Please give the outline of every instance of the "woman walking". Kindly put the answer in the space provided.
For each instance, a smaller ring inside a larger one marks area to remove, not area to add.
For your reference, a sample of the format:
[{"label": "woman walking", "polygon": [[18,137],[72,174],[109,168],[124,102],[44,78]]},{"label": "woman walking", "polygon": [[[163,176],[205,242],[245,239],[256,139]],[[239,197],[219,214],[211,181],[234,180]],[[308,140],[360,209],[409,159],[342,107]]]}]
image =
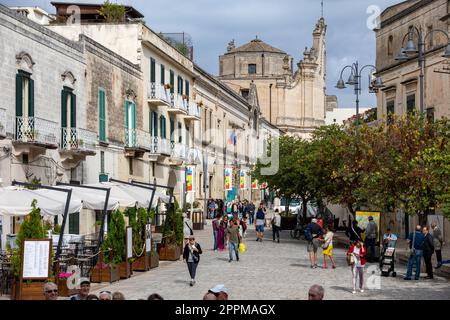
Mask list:
[{"label": "woman walking", "polygon": [[364,291],[363,287],[364,283],[364,271],[365,261],[366,249],[364,246],[363,242],[359,241],[355,241],[351,246],[346,255],[349,257],[349,263],[352,269],[353,289],[352,293],[355,294],[356,292],[356,287],[358,278],[359,276],[359,284],[360,292],[363,293]]},{"label": "woman walking", "polygon": [[189,243],[185,246],[183,254],[183,258],[187,263],[191,279],[190,286],[192,286],[195,284],[195,280],[196,272],[200,259],[200,254],[202,254],[202,250],[200,244],[196,243],[195,241],[195,237],[190,235],[189,239]]},{"label": "woman walking", "polygon": [[327,261],[328,263],[327,258],[329,258],[332,264],[332,269],[336,269],[335,261],[333,255],[333,239],[334,235],[333,230],[331,225],[330,225],[325,228],[325,230],[326,234],[323,240],[324,243],[322,245],[323,250],[324,262],[323,268],[328,270]]},{"label": "woman walking", "polygon": [[219,224],[218,233],[218,243],[217,248],[219,251],[223,251],[225,248],[225,231],[227,227],[228,222],[228,218],[225,214]]}]

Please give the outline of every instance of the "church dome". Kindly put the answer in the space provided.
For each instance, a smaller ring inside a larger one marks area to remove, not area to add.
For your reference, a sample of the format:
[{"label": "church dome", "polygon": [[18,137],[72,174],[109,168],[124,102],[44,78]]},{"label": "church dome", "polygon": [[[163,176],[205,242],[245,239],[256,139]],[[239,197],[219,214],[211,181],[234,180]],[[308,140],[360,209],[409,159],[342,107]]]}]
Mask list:
[{"label": "church dome", "polygon": [[272,46],[257,38],[248,43],[241,46],[237,48],[230,50],[227,54],[246,52],[265,52],[274,53],[285,54],[287,53],[283,51]]}]

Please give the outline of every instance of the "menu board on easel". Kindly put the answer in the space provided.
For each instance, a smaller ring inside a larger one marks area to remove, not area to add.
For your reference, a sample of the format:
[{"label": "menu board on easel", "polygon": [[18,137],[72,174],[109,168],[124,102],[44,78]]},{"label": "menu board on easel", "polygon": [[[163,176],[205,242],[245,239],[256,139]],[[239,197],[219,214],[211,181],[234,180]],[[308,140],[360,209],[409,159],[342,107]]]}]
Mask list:
[{"label": "menu board on easel", "polygon": [[35,240],[29,239],[23,241],[22,246],[21,274],[21,278],[25,280],[47,280],[50,276],[51,258],[52,240],[50,239]]}]

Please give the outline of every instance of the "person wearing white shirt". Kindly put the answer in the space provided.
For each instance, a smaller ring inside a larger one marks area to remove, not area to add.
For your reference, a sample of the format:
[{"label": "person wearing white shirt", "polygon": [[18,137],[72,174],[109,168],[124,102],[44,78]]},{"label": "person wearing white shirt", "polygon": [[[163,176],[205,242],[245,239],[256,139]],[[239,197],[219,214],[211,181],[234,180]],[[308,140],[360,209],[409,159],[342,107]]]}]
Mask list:
[{"label": "person wearing white shirt", "polygon": [[275,242],[275,238],[277,238],[277,242],[280,243],[280,239],[281,221],[281,217],[278,209],[275,209],[274,215],[272,219],[272,224],[273,238],[273,242]]}]

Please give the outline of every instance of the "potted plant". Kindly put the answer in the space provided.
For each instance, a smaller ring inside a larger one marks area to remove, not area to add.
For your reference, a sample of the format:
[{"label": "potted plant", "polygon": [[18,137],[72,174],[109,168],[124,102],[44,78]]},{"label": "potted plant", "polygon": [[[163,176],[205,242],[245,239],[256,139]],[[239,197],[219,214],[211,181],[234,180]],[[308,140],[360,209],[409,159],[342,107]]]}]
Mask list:
[{"label": "potted plant", "polygon": [[182,247],[184,238],[183,231],[183,222],[182,211],[179,206],[177,201],[175,199],[175,203],[171,211],[172,212],[168,212],[165,222],[163,230],[163,239],[161,245],[159,249],[159,259],[162,261],[175,261],[179,260],[182,252]]},{"label": "potted plant", "polygon": [[125,241],[126,237],[125,222],[122,212],[117,210],[112,213],[109,225],[109,231],[102,245],[102,254],[100,257],[99,261],[92,272],[91,278],[91,282],[112,282],[120,280],[119,265],[126,260],[125,253],[126,244]]},{"label": "potted plant", "polygon": [[68,297],[77,293],[77,289],[69,289],[67,285],[68,278],[69,279],[72,275],[72,273],[62,272],[61,271],[58,275],[58,279],[57,283],[58,287],[58,292],[59,296],[64,297]]},{"label": "potted plant", "polygon": [[32,206],[32,210],[28,216],[24,220],[22,224],[16,240],[17,249],[10,249],[12,252],[11,265],[14,277],[12,292],[12,299],[23,300],[42,300],[42,287],[44,283],[43,281],[28,280],[20,285],[19,281],[21,265],[21,251],[22,241],[26,239],[46,239],[47,237],[41,217],[40,210],[37,206],[37,201],[33,199],[31,206]]},{"label": "potted plant", "polygon": [[129,208],[127,211],[127,216],[128,216],[130,225],[133,229],[133,250],[134,256],[132,264],[132,271],[148,271],[150,268],[150,256],[147,251],[145,247],[146,233],[145,229],[150,220],[150,213],[146,209],[142,208],[137,209],[135,208]]}]

